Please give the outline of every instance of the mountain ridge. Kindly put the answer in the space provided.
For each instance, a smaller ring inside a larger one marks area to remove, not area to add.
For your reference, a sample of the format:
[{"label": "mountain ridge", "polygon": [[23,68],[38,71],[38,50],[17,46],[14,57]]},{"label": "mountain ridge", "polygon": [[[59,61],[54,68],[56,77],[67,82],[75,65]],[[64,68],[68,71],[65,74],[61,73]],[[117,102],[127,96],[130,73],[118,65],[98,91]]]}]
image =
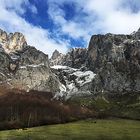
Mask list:
[{"label": "mountain ridge", "polygon": [[[26,91],[33,90],[38,90],[45,91],[54,92],[54,94],[62,93],[66,88],[67,90],[67,85],[61,84],[62,78],[65,82],[68,82],[63,79],[67,79],[71,84],[73,83],[79,90],[78,77],[74,74],[77,70],[82,75],[88,71],[94,75],[92,79],[89,83],[90,87],[88,85],[91,94],[99,94],[103,92],[111,93],[136,92],[140,92],[140,87],[139,83],[140,77],[139,73],[140,69],[140,58],[139,54],[140,50],[139,46],[140,42],[140,28],[138,31],[130,35],[117,35],[108,33],[104,35],[93,35],[90,40],[88,48],[74,48],[66,54],[62,54],[55,50],[50,60],[47,55],[33,47],[29,46],[26,41],[24,36],[20,33],[8,34],[4,31],[0,30],[1,62],[1,83],[7,84],[13,88],[13,87],[25,89]],[[60,69],[54,70],[54,68],[49,68],[55,65],[68,66],[69,72],[61,67]],[[86,81],[87,76],[80,77],[85,81]],[[63,96],[66,96],[68,91],[66,90]],[[73,73],[70,72],[73,68]]]}]

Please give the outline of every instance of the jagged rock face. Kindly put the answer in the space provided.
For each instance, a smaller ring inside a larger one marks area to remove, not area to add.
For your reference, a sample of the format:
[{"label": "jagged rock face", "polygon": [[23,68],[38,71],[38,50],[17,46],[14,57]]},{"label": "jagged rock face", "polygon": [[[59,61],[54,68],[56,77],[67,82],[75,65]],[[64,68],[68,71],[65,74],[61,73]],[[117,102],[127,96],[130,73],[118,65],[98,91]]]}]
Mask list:
[{"label": "jagged rock face", "polygon": [[125,41],[130,38],[131,39],[132,37],[128,35],[129,36],[123,35],[119,35],[108,34],[104,35],[96,35],[92,36],[89,44],[88,51],[88,64],[89,68],[96,72],[108,62],[117,61],[124,58],[124,41]]},{"label": "jagged rock face", "polygon": [[49,91],[54,92],[59,91],[59,81],[51,71],[49,65],[48,56],[41,52],[37,50],[33,47],[27,46],[22,52],[14,54],[17,57],[16,62],[18,62],[18,68],[16,71],[15,76],[12,81],[12,85],[16,85],[16,87],[21,87],[28,90],[31,89],[42,91]]},{"label": "jagged rock face", "polygon": [[89,46],[88,51],[88,67],[97,74],[94,80],[93,81],[93,86],[92,86],[94,93],[103,92],[115,93],[134,92],[139,92],[140,90],[140,42],[138,38],[139,31],[135,33],[135,37],[134,35],[112,35],[114,34],[98,35],[92,36]]},{"label": "jagged rock face", "polygon": [[62,65],[64,61],[65,55],[61,53],[59,53],[56,49],[53,53],[51,58],[50,61],[49,61],[51,66],[58,65]]},{"label": "jagged rock face", "polygon": [[6,52],[9,53],[17,51],[15,50],[20,50],[25,46],[27,45],[25,38],[23,35],[23,34],[16,32],[13,34],[14,33],[7,34],[5,31],[1,30],[0,31],[0,43],[3,47]]},{"label": "jagged rock face", "polygon": [[74,68],[79,68],[84,67],[86,66],[87,54],[87,49],[85,48],[77,48],[73,49],[70,51],[65,55],[62,54],[57,51],[54,52],[50,60],[50,64],[51,66],[56,65],[61,65],[68,66]]},{"label": "jagged rock face", "polygon": [[55,50],[52,55],[52,58],[53,60],[56,59],[61,56],[61,52],[60,54],[59,51]]},{"label": "jagged rock face", "polygon": [[0,66],[1,64],[0,71],[0,84],[2,85],[6,85],[11,88],[23,89],[27,91],[30,90],[48,91],[53,92],[59,91],[59,81],[56,77],[51,71],[49,64],[48,56],[42,52],[39,51],[35,48],[28,45],[27,45],[26,41],[24,37],[21,33],[16,33],[7,35],[7,33],[1,30],[0,33],[0,61]]}]

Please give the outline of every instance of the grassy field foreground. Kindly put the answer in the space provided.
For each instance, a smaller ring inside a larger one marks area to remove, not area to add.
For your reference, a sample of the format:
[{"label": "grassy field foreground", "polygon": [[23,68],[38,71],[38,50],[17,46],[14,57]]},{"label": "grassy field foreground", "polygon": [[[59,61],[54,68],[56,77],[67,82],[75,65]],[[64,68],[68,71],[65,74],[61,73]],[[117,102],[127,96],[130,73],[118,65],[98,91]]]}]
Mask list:
[{"label": "grassy field foreground", "polygon": [[81,121],[72,123],[53,125],[51,125],[39,127],[30,128],[26,130],[20,130],[22,129],[16,130],[0,131],[0,140],[140,140],[140,121],[127,120],[119,119],[114,119],[110,120],[91,120]]}]

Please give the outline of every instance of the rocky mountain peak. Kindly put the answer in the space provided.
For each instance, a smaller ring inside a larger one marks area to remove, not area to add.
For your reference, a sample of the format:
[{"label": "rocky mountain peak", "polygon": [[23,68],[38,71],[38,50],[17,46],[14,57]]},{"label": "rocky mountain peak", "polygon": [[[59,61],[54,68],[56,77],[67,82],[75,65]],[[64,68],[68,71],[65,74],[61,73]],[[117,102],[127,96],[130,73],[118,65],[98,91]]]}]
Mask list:
[{"label": "rocky mountain peak", "polygon": [[56,49],[53,53],[51,58],[50,59],[50,64],[51,66],[56,65],[62,65],[63,61],[64,61],[65,55],[61,53],[57,50]]},{"label": "rocky mountain peak", "polygon": [[56,65],[63,65],[75,68],[79,68],[83,66],[85,66],[87,55],[87,48],[72,48],[70,51],[65,54],[66,55],[59,53],[56,49],[54,52],[50,60],[50,64],[51,66]]},{"label": "rocky mountain peak", "polygon": [[48,55],[47,55],[40,51],[35,48],[35,47],[27,45],[25,38],[23,34],[18,32],[7,34],[5,31],[1,30],[0,31],[0,81],[0,86],[6,85],[7,87],[12,88],[20,89],[28,91],[31,90],[45,91],[49,91],[54,93],[59,90],[59,82],[55,76],[51,71],[49,64]]},{"label": "rocky mountain peak", "polygon": [[61,56],[61,53],[57,50],[56,49],[53,53],[51,58],[54,60],[55,59],[56,59]]},{"label": "rocky mountain peak", "polygon": [[16,52],[18,50],[22,50],[27,44],[26,40],[23,34],[18,32],[8,34],[4,31],[0,29],[0,43],[3,48],[4,48],[5,52],[9,54],[9,53],[14,52]]}]

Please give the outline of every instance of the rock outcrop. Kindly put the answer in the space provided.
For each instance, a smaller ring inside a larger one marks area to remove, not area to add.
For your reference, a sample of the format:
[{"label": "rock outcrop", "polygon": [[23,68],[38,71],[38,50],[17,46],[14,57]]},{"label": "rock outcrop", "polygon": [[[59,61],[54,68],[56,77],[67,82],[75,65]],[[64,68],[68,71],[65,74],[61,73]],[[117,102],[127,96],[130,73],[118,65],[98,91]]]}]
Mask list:
[{"label": "rock outcrop", "polygon": [[9,35],[4,31],[0,30],[0,66],[1,64],[0,71],[0,81],[1,85],[6,85],[10,88],[14,88],[26,90],[26,91],[33,90],[45,91],[49,91],[54,93],[59,91],[59,81],[56,77],[51,71],[49,64],[48,56],[42,52],[37,50],[37,49],[28,45],[27,44],[24,36],[20,33],[13,33],[15,34],[10,33]]},{"label": "rock outcrop", "polygon": [[135,92],[139,92],[140,90],[140,48],[139,33],[139,29],[138,31],[131,35],[116,35],[112,34],[100,35],[96,35],[92,36],[89,44],[88,51],[88,60],[87,67],[91,70],[97,74],[94,80],[93,79],[93,84],[92,88],[94,93],[106,92],[109,93],[120,93]]},{"label": "rock outcrop", "polygon": [[0,43],[4,49],[6,53],[16,52],[14,51],[19,50],[20,50],[24,48],[26,45],[27,47],[27,43],[23,34],[21,33],[15,32],[14,34],[12,33],[8,34],[4,31],[0,29]]}]

